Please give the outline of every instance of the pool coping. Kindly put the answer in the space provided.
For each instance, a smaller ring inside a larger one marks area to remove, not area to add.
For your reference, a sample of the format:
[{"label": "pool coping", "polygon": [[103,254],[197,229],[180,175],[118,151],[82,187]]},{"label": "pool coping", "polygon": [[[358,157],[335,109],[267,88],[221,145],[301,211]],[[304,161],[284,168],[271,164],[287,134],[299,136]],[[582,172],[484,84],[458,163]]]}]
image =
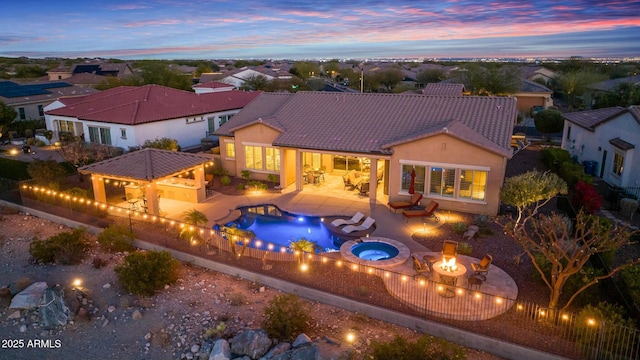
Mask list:
[{"label": "pool coping", "polygon": [[[410,249],[401,242],[393,239],[382,237],[373,237],[364,237],[354,240],[348,240],[340,246],[340,254],[347,260],[354,263],[373,266],[381,268],[389,268],[404,264],[410,255]],[[390,259],[382,260],[364,260],[355,255],[351,251],[352,247],[363,242],[379,242],[388,244],[397,248],[399,252],[398,255]]]}]

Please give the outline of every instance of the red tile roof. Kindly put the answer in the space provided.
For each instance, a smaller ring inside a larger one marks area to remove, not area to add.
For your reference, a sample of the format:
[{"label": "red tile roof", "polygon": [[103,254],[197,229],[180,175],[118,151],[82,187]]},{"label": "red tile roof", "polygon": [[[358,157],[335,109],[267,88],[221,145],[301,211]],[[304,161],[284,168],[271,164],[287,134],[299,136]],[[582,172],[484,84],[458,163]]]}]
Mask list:
[{"label": "red tile roof", "polygon": [[84,174],[99,174],[105,176],[111,176],[128,179],[149,181],[180,173],[186,170],[213,160],[205,156],[182,152],[163,150],[150,148],[146,148],[141,150],[129,152],[117,157],[112,158],[95,163],[79,168],[78,171]]},{"label": "red tile roof", "polygon": [[75,117],[83,120],[132,125],[199,115],[228,110],[241,109],[260,94],[256,92],[231,91],[207,93],[199,95],[195,93],[157,85],[147,85],[139,87],[124,86],[103,91],[97,94],[90,95],[75,99],[59,99],[67,106],[49,111],[46,114]]},{"label": "red tile roof", "polygon": [[235,86],[233,85],[220,82],[212,81],[207,81],[209,82],[200,83],[193,86],[193,88],[213,88],[211,89],[220,88],[232,88]]},{"label": "red tile roof", "polygon": [[416,94],[377,94],[309,92],[299,92],[294,94],[284,93],[264,93],[234,116],[233,120],[222,125],[216,134],[231,137],[235,131],[260,121],[283,133],[273,142],[274,145],[308,149],[341,151],[359,153],[375,153],[390,154],[392,146],[441,133],[446,133],[508,157],[512,154],[510,143],[517,112],[515,98],[506,97],[452,96],[431,96]]}]

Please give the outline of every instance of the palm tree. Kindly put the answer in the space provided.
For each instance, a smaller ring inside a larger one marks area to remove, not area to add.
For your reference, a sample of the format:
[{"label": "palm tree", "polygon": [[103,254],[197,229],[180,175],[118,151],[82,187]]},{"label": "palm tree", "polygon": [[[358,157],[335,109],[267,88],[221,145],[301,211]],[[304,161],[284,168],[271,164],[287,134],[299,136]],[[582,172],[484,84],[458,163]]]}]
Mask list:
[{"label": "palm tree", "polygon": [[[303,254],[306,253],[314,253],[317,251],[321,251],[322,249],[317,243],[304,238],[301,238],[297,240],[290,242],[289,249],[296,254],[299,252]],[[302,256],[298,258],[300,264]]]},{"label": "palm tree", "polygon": [[[254,232],[250,230],[245,230],[237,227],[237,224],[233,224],[232,226],[228,227],[224,226],[222,229],[227,235],[231,249],[234,254],[239,257],[243,254],[247,246],[256,236]],[[236,241],[242,241],[242,247],[239,253],[236,250]]]},{"label": "palm tree", "polygon": [[195,209],[191,209],[184,212],[183,214],[184,222],[191,226],[186,226],[182,228],[180,235],[183,239],[187,239],[191,242],[195,242],[197,240],[202,240],[202,238],[199,234],[198,227],[207,223],[208,219],[205,214]]}]

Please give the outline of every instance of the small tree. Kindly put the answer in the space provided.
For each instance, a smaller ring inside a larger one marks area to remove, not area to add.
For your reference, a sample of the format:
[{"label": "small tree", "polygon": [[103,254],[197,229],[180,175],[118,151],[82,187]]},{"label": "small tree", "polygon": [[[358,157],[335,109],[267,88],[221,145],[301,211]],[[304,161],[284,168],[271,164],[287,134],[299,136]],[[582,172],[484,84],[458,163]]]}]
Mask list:
[{"label": "small tree", "polygon": [[180,149],[177,140],[168,138],[157,138],[154,140],[146,140],[141,147],[146,148],[151,148],[167,150],[174,151],[179,151]]},{"label": "small tree", "polygon": [[567,184],[559,177],[553,173],[534,170],[507,179],[500,193],[500,200],[505,204],[513,206],[517,209],[517,217],[513,223],[514,231],[519,226],[524,226],[524,214],[529,212],[531,216],[536,215],[540,208],[542,207],[558,194],[567,194]]},{"label": "small tree", "polygon": [[563,130],[564,122],[564,118],[561,112],[556,110],[544,110],[539,112],[534,115],[534,121],[536,129],[546,136],[547,134],[559,132]]},{"label": "small tree", "polygon": [[190,225],[182,228],[180,235],[183,238],[188,240],[192,242],[196,240],[203,240],[197,228],[202,225],[207,224],[208,220],[207,216],[200,211],[193,209],[183,212],[183,217],[186,223]]},{"label": "small tree", "polygon": [[301,257],[298,257],[298,262],[300,263],[302,258],[303,258],[305,253],[314,253],[319,250],[320,252],[322,249],[317,243],[304,238],[300,238],[300,239],[290,242],[289,249],[296,254],[300,253]]},{"label": "small tree", "polygon": [[4,102],[0,101],[0,137],[5,133],[11,123],[16,119],[17,115],[16,110],[12,107],[5,104]]}]

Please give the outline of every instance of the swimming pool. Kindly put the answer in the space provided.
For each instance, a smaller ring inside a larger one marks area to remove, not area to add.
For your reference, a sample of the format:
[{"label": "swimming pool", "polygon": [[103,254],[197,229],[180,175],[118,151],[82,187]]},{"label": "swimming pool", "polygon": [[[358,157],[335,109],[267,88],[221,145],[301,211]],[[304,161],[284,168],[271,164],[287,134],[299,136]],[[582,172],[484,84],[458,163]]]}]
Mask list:
[{"label": "swimming pool", "polygon": [[235,226],[243,230],[250,230],[256,235],[256,239],[249,244],[250,247],[268,249],[278,251],[289,247],[290,242],[294,242],[303,238],[307,240],[315,242],[322,251],[337,251],[342,241],[331,233],[323,223],[321,217],[297,215],[283,211],[274,205],[260,205],[256,206],[238,207],[242,215],[234,221],[226,224],[227,227]]}]

